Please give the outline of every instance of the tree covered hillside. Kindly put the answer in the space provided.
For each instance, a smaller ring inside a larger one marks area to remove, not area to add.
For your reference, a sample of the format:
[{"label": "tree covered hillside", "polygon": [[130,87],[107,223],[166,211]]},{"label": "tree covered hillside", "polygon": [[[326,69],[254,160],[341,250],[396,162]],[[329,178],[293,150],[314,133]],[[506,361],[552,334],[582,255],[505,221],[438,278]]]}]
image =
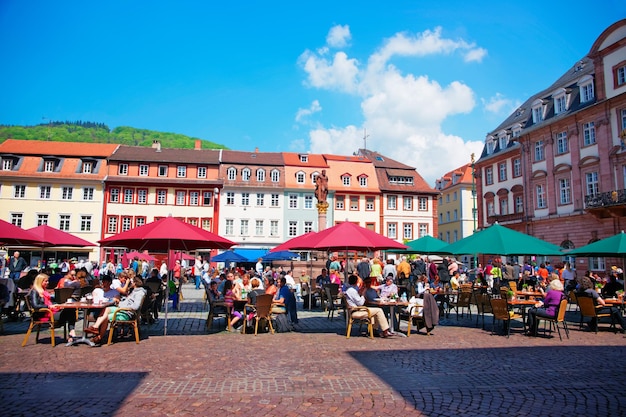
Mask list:
[{"label": "tree covered hillside", "polygon": [[[163,148],[194,149],[196,139],[182,134],[162,132],[123,126],[110,130],[108,126],[102,123],[86,122],[79,121],[75,122],[61,122],[57,121],[33,126],[16,126],[0,125],[0,142],[9,139],[35,140],[46,141],[104,143],[109,143],[150,147],[155,140],[160,141]],[[202,149],[229,149],[224,146],[210,141],[202,140]]]}]

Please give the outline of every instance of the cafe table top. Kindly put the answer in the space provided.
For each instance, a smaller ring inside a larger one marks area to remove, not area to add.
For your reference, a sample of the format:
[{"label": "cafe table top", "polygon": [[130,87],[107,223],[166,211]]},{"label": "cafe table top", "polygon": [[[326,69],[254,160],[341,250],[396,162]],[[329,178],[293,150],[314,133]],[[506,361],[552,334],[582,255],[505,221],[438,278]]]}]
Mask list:
[{"label": "cafe table top", "polygon": [[604,299],[605,303],[608,305],[623,305],[624,303],[624,301],[623,297],[620,301],[620,299],[607,298],[609,299]]},{"label": "cafe table top", "polygon": [[90,309],[95,308],[93,309],[105,308],[109,306],[115,305],[115,302],[111,301],[104,302],[98,303],[91,303],[75,301],[68,303],[68,302],[60,304],[54,304],[50,307],[61,309],[71,308],[82,309]]},{"label": "cafe table top", "polygon": [[507,300],[508,305],[519,306],[534,306],[537,302],[537,300],[519,299],[515,299],[511,300]]},{"label": "cafe table top", "polygon": [[516,291],[515,293],[517,296],[530,297],[530,296],[537,297],[544,297],[545,295],[544,293],[537,291]]}]

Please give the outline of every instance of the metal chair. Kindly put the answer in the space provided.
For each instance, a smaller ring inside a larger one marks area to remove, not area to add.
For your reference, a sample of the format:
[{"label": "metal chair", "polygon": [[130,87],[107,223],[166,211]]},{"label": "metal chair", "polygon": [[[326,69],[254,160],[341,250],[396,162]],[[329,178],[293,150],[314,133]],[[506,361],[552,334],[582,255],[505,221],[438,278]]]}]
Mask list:
[{"label": "metal chair", "polygon": [[544,331],[545,329],[545,323],[550,323],[550,332],[552,332],[552,325],[554,324],[558,332],[560,340],[562,340],[561,332],[559,326],[560,323],[563,327],[566,335],[569,340],[569,331],[567,326],[567,322],[565,320],[565,314],[567,310],[567,306],[568,302],[567,299],[563,299],[560,303],[557,313],[556,317],[552,318],[541,317],[537,317],[537,320],[544,320]]},{"label": "metal chair", "polygon": [[586,296],[578,296],[577,299],[580,311],[580,319],[579,328],[582,329],[583,325],[584,318],[590,318],[593,322],[595,317],[595,333],[597,333],[599,325],[599,318],[611,318],[611,324],[610,329],[615,329],[615,322],[611,313],[598,313],[596,306],[592,297]]},{"label": "metal chair", "polygon": [[54,320],[54,315],[50,309],[46,308],[39,308],[35,309],[31,305],[29,297],[25,297],[26,306],[30,312],[30,324],[22,343],[22,348],[27,344],[30,334],[34,327],[37,327],[36,339],[36,343],[38,343],[40,330],[42,326],[48,326],[50,329],[52,347],[55,347],[55,338],[54,329],[62,326],[64,330],[64,338],[67,339],[67,327],[64,323],[60,324]]},{"label": "metal chair", "polygon": [[[264,319],[269,329],[270,333],[274,334],[274,329],[271,320],[271,315],[273,295],[269,294],[262,294],[256,296],[256,305],[247,304],[244,312],[249,308],[254,309],[255,333],[255,337],[258,333],[259,322]],[[244,323],[242,332],[245,334],[246,325]]]},{"label": "metal chair", "polygon": [[326,306],[326,311],[328,312],[327,319],[333,320],[335,311],[342,307],[342,301],[339,295],[339,284],[328,284],[323,287],[325,292],[327,301]]}]

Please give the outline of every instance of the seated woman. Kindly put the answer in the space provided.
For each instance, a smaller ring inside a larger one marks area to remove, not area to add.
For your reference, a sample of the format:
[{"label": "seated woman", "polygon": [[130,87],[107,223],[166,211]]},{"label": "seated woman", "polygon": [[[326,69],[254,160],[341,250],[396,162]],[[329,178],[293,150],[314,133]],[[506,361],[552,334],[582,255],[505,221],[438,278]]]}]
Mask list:
[{"label": "seated woman", "polygon": [[35,309],[46,308],[50,309],[50,312],[33,313],[41,317],[52,315],[55,322],[63,325],[67,323],[70,331],[68,339],[68,343],[73,342],[73,338],[76,337],[74,328],[76,320],[76,309],[67,308],[59,310],[55,308],[51,300],[51,295],[47,289],[49,276],[45,274],[38,274],[34,281],[32,289],[28,295],[31,307]]},{"label": "seated woman", "polygon": [[134,318],[141,306],[146,295],[146,291],[143,287],[143,282],[141,278],[137,276],[133,278],[131,283],[132,291],[124,300],[117,302],[117,306],[107,307],[104,311],[98,318],[93,326],[88,327],[85,332],[96,335],[91,341],[98,344],[101,343],[104,338],[109,323],[120,308],[127,308],[133,311],[124,311],[118,312],[116,317],[119,319],[130,320]]},{"label": "seated woman", "polygon": [[416,291],[417,291],[417,294],[421,294],[425,292],[426,291],[430,290],[430,285],[429,280],[426,274],[422,274],[418,279]]},{"label": "seated woman", "polygon": [[242,318],[242,314],[234,309],[234,302],[236,298],[232,288],[233,284],[232,280],[226,280],[224,283],[224,301],[226,305],[230,308],[231,312],[233,318],[231,319],[230,326],[231,331],[237,331],[235,326]]},{"label": "seated woman", "polygon": [[270,276],[266,276],[264,279],[265,281],[265,294],[268,294],[275,295],[278,289],[276,287],[274,278]]},{"label": "seated woman", "polygon": [[563,284],[557,279],[550,281],[549,290],[543,300],[536,303],[535,306],[529,309],[527,321],[528,331],[528,336],[536,336],[537,332],[538,322],[537,317],[553,318],[556,317],[561,300],[565,298],[563,291]]},{"label": "seated woman", "polygon": [[373,302],[379,300],[378,286],[374,284],[374,280],[370,277],[368,277],[363,281],[365,290],[363,294],[365,298],[366,302]]}]

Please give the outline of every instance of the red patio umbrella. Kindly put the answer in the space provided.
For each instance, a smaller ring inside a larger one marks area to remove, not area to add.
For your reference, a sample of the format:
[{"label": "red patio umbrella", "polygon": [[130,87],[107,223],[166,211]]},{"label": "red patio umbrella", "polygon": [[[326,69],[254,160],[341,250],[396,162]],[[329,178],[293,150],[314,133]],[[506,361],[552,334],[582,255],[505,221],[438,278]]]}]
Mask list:
[{"label": "red patio umbrella", "polygon": [[307,241],[313,237],[317,232],[312,231],[302,235],[292,238],[270,250],[272,252],[290,251],[295,249],[299,249],[308,248]]},{"label": "red patio umbrella", "polygon": [[324,250],[329,252],[349,249],[369,251],[388,249],[406,249],[408,246],[350,222],[342,222],[332,227],[316,233],[302,242],[307,247],[300,247],[297,249],[311,249]]},{"label": "red patio umbrella", "polygon": [[40,245],[36,245],[42,247],[67,246],[74,247],[97,246],[97,245],[64,231],[57,229],[46,224],[28,229],[28,232],[36,236],[40,240]]},{"label": "red patio umbrella", "polygon": [[0,220],[0,244],[7,245],[27,245],[38,244],[40,243],[39,238],[28,231],[3,220]]},{"label": "red patio umbrella", "polygon": [[145,260],[149,262],[157,260],[154,257],[146,253],[135,251],[130,251],[132,252],[128,252],[124,255],[127,261],[129,261],[135,258],[136,257],[140,260]]},{"label": "red patio umbrella", "polygon": [[[173,217],[166,217],[104,239],[99,241],[102,247],[124,247],[139,250],[158,250],[167,251],[169,258],[171,250],[187,251],[201,249],[227,249],[237,244],[236,243]],[[164,330],[164,334],[167,335],[168,304],[166,301]],[[166,300],[169,298],[169,286],[166,286]]]}]

